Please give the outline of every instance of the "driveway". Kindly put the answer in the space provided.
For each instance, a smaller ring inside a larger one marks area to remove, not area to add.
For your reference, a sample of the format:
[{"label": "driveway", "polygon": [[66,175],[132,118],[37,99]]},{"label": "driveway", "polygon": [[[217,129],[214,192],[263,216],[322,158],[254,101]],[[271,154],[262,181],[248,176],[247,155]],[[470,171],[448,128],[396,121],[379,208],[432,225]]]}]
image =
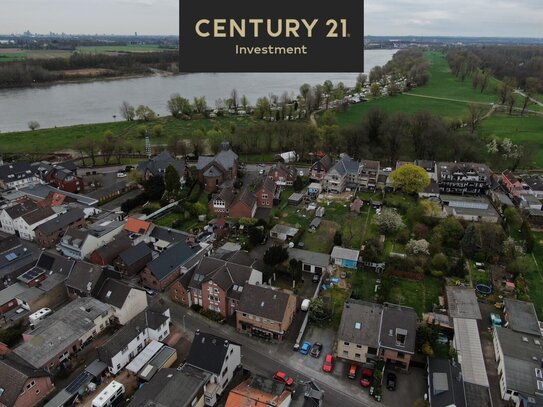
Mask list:
[{"label": "driveway", "polygon": [[424,395],[427,391],[427,381],[424,369],[415,367],[411,367],[408,373],[403,373],[393,370],[396,375],[397,379],[396,389],[393,391],[386,390],[386,377],[389,370],[385,370],[383,382],[383,391],[382,402],[388,406],[413,406],[413,403],[418,399],[423,399]]}]

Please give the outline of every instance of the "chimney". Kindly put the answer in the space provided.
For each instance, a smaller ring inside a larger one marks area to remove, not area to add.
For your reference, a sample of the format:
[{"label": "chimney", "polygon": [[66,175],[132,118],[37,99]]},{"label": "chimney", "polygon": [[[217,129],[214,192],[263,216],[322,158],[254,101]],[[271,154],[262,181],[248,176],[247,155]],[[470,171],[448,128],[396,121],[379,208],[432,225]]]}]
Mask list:
[{"label": "chimney", "polygon": [[228,347],[229,346],[229,342],[230,341],[226,340],[224,342],[224,347]]}]

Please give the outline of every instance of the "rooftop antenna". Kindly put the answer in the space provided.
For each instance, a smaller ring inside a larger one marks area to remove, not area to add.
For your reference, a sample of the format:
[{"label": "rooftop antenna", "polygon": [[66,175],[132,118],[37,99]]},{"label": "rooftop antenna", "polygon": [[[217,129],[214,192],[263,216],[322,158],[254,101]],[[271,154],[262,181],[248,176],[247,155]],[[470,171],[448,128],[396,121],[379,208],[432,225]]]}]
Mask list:
[{"label": "rooftop antenna", "polygon": [[148,133],[146,133],[145,138],[145,150],[148,160],[151,160],[151,150],[150,137]]}]

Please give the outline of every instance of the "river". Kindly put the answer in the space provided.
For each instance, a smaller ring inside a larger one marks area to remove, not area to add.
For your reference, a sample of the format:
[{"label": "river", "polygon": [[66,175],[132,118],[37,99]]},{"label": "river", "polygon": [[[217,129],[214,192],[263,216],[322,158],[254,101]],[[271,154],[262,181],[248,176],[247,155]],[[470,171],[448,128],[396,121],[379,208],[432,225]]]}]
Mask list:
[{"label": "river", "polygon": [[[281,95],[284,91],[297,96],[301,84],[306,83],[313,85],[329,80],[336,84],[341,81],[348,86],[354,86],[357,73],[218,73],[214,74],[204,73],[171,76],[161,76],[64,84],[20,89],[8,89],[0,90],[0,132],[28,130],[27,123],[32,120],[36,121],[44,128],[90,123],[109,122],[120,119],[119,106],[126,100],[133,105],[146,104],[161,115],[168,114],[166,104],[171,94],[178,93],[191,100],[196,96],[205,96],[209,107],[214,107],[216,99],[229,97],[232,88],[237,89],[239,95],[246,95],[251,104],[259,97],[272,94]],[[364,55],[366,72],[376,65],[384,65],[397,50],[365,50]]]}]

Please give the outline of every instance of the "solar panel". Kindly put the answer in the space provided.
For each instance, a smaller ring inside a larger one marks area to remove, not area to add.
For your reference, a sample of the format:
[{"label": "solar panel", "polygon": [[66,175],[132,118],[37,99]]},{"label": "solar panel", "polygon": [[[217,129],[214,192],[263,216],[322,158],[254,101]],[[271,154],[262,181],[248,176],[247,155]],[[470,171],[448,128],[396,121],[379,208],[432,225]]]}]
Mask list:
[{"label": "solar panel", "polygon": [[71,394],[73,394],[77,392],[83,385],[90,381],[92,377],[91,377],[90,373],[86,372],[83,372],[78,376],[66,387],[66,391]]},{"label": "solar panel", "polygon": [[11,261],[12,261],[18,257],[16,253],[10,253],[6,255],[5,256],[6,260]]}]

